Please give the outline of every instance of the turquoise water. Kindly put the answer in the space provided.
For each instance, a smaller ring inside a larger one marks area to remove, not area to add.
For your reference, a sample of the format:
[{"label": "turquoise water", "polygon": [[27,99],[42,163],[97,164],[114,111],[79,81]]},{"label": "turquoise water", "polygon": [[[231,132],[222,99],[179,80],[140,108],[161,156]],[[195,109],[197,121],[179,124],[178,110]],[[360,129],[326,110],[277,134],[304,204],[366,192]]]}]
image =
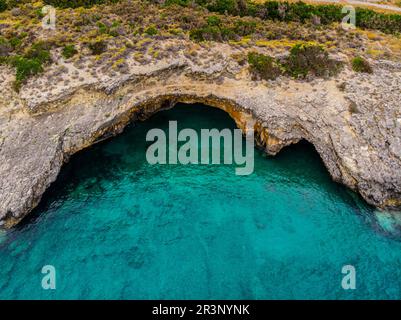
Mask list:
[{"label": "turquoise water", "polygon": [[[222,111],[198,105],[180,105],[171,110],[160,112],[145,122],[129,127],[119,136],[82,152],[73,157],[32,215],[16,228],[0,235],[0,299],[73,299],[129,299],[360,299],[401,298],[401,225],[393,216],[377,212],[344,187],[332,182],[319,157],[311,145],[304,143],[284,149],[277,157],[266,157],[262,151],[255,150],[255,172],[248,176],[235,176],[235,165],[149,165],[144,156],[149,143],[145,141],[146,132],[152,128],[168,128],[168,120],[177,120],[180,128],[235,128],[235,123]],[[56,267],[57,290],[43,290],[41,269],[45,264]],[[342,290],[342,266],[348,264],[356,267],[356,290]]]}]

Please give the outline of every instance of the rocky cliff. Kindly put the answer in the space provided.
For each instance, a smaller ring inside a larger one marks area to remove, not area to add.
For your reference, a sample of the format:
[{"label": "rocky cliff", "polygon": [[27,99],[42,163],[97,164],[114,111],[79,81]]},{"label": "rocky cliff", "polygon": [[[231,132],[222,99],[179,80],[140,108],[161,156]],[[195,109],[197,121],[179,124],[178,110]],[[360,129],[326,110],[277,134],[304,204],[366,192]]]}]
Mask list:
[{"label": "rocky cliff", "polygon": [[200,59],[198,65],[179,52],[174,58],[145,66],[130,66],[128,72],[110,77],[86,78],[87,84],[73,78],[74,73],[80,71],[67,63],[61,65],[69,71],[63,74],[65,80],[52,87],[42,86],[39,93],[38,83],[46,83],[57,67],[52,68],[39,77],[31,80],[19,95],[11,89],[11,72],[4,66],[1,71],[4,84],[1,89],[0,140],[0,223],[7,227],[13,226],[37,205],[46,189],[56,179],[62,165],[76,152],[101,140],[120,133],[129,122],[140,120],[162,108],[170,107],[179,102],[200,102],[226,110],[241,127],[246,116],[256,119],[257,141],[266,148],[267,153],[274,155],[285,146],[305,139],[313,144],[334,180],[344,184],[361,194],[367,202],[384,209],[400,209],[401,202],[401,63],[382,61],[374,63],[374,74],[356,74],[346,69],[334,78],[305,81],[281,77],[273,81],[253,81],[242,65],[232,58],[234,52],[231,46],[220,44],[208,48],[206,58],[212,56],[214,60],[210,62]]},{"label": "rocky cliff", "polygon": [[[267,71],[264,77],[255,76],[246,58],[250,51],[271,56],[281,61],[289,56],[287,48],[293,44],[293,40],[260,40],[262,30],[236,41],[214,41],[194,42],[186,36],[135,36],[132,41],[121,29],[112,39],[110,35],[104,41],[108,49],[103,53],[90,54],[84,41],[76,46],[81,52],[76,58],[69,58],[58,48],[52,48],[47,59],[54,61],[41,72],[20,83],[19,93],[15,89],[15,71],[11,64],[0,65],[0,226],[8,228],[14,226],[38,204],[44,192],[57,177],[62,166],[73,154],[98,142],[120,133],[129,122],[143,120],[158,110],[171,107],[178,102],[199,102],[225,110],[243,130],[245,122],[251,118],[255,120],[256,142],[273,156],[284,147],[304,139],[313,144],[333,179],[358,192],[369,203],[379,208],[396,212],[401,211],[401,64],[398,38],[359,30],[352,33],[353,42],[347,42],[350,36],[339,29],[321,30],[314,27],[314,31],[307,36],[319,38],[329,47],[330,61],[342,62],[343,68],[334,74],[302,77],[292,77],[285,73],[270,77]],[[366,53],[373,72],[369,73],[354,72],[349,62],[356,49]],[[280,24],[260,24],[270,32]],[[336,32],[337,44],[333,46],[328,39]],[[13,24],[9,21],[6,28],[0,24],[0,29],[12,30]],[[52,38],[52,31],[40,35],[44,39]],[[76,42],[84,31],[80,24]],[[32,51],[24,54],[32,60]],[[71,17],[71,12],[66,10],[66,19]],[[89,8],[85,15],[94,14]],[[371,48],[379,44],[380,50]],[[298,25],[290,24],[295,30]]]}]

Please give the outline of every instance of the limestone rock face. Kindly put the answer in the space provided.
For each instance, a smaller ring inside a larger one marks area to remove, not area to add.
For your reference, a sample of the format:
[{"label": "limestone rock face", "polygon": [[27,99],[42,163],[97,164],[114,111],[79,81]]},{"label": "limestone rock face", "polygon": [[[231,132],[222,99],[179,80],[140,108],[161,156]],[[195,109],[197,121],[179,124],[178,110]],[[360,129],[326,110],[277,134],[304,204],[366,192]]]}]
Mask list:
[{"label": "limestone rock face", "polygon": [[[17,223],[37,205],[45,191],[56,178],[62,166],[74,153],[99,141],[120,133],[130,121],[142,120],[158,110],[171,107],[178,102],[199,102],[220,108],[228,112],[242,130],[249,119],[255,120],[256,140],[270,154],[274,155],[287,145],[306,139],[314,145],[333,179],[360,193],[367,202],[382,209],[401,210],[401,63],[378,61],[373,64],[374,74],[357,74],[346,68],[336,78],[307,80],[297,80],[281,77],[273,81],[253,81],[245,66],[239,64],[232,57],[233,49],[227,45],[219,44],[203,53],[205,58],[195,62],[183,54],[146,65],[127,64],[124,72],[116,72],[113,76],[102,74],[101,70],[92,70],[93,77],[84,73],[83,69],[70,63],[63,61],[52,67],[40,76],[30,80],[17,95],[12,89],[13,71],[1,66],[0,79],[3,84],[0,89],[0,226],[11,227]],[[63,69],[62,79],[54,81],[51,75]],[[213,50],[219,54],[212,55]]]}]

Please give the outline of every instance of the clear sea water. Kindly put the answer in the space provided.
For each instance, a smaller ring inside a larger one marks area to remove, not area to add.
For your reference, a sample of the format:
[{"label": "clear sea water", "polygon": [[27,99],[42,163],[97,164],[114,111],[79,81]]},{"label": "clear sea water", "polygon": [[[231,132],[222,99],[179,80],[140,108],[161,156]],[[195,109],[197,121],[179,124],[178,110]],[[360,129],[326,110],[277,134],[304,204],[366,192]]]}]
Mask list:
[{"label": "clear sea water", "polygon": [[[286,148],[277,157],[269,157],[259,150],[255,150],[255,172],[248,176],[235,176],[235,165],[149,165],[144,155],[149,143],[144,140],[150,128],[168,128],[168,120],[177,120],[180,128],[236,128],[234,123],[224,111],[197,105],[178,105],[174,109],[160,112],[145,122],[129,126],[123,134],[79,153],[63,168],[59,178],[30,217],[17,227],[0,235],[0,299],[295,299],[401,299],[401,218],[374,210],[357,195],[332,181],[313,146],[303,143]],[[341,288],[342,267],[349,264],[356,268],[356,290],[345,290]],[[43,290],[41,269],[45,264],[56,267],[56,290]]]}]

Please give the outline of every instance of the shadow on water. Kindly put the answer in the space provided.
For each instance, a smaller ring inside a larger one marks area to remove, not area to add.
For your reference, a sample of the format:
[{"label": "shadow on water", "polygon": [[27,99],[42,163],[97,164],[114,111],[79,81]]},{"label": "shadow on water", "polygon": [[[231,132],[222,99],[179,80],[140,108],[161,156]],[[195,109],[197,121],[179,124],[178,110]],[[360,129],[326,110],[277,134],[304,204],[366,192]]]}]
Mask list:
[{"label": "shadow on water", "polygon": [[[111,155],[102,152],[102,146],[113,141],[103,141],[84,150],[82,150],[72,156],[69,162],[63,165],[57,178],[44,193],[40,202],[37,207],[14,228],[16,230],[22,230],[29,226],[40,222],[41,216],[50,210],[55,210],[62,204],[62,200],[69,197],[74,189],[78,185],[83,185],[85,189],[88,193],[102,193],[103,189],[100,181],[105,180],[117,182],[122,176],[119,170],[119,166],[123,160],[123,156]],[[108,164],[102,167],[101,171],[95,163],[99,163]]]}]

